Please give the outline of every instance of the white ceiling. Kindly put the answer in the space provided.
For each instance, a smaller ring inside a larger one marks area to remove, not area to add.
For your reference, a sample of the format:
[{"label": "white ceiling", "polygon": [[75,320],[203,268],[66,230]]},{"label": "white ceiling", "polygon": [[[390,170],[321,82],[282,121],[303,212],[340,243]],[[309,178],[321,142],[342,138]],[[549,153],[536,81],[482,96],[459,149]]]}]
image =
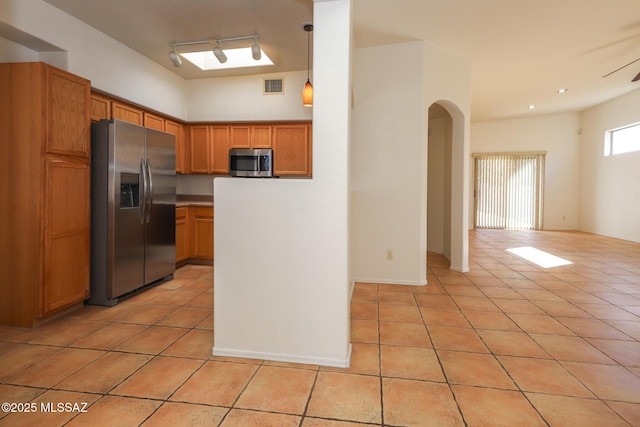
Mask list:
[{"label": "white ceiling", "polygon": [[[640,82],[631,83],[631,79],[640,72],[640,60],[605,78],[604,75],[640,58],[640,0],[354,0],[354,35],[356,48],[416,40],[424,40],[469,59],[472,65],[472,121],[580,110],[639,88]],[[313,0],[45,0],[182,76],[187,79],[244,74],[305,70],[307,66],[307,35],[301,28],[303,22],[312,21]],[[184,60],[183,67],[175,68],[168,59],[169,43],[232,37],[252,34],[260,34],[260,44],[276,65],[233,72],[223,71],[202,72]],[[555,93],[561,86],[569,90],[563,94]],[[527,110],[528,104],[536,104],[536,110]]]}]

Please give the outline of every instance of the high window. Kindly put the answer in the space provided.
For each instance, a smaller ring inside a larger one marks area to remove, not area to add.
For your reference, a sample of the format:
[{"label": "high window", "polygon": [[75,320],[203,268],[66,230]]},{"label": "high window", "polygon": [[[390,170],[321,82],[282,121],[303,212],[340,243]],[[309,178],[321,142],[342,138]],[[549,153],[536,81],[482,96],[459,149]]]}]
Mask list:
[{"label": "high window", "polygon": [[632,152],[636,151],[640,151],[640,123],[636,123],[631,125],[610,130],[605,133],[604,155],[608,156]]}]

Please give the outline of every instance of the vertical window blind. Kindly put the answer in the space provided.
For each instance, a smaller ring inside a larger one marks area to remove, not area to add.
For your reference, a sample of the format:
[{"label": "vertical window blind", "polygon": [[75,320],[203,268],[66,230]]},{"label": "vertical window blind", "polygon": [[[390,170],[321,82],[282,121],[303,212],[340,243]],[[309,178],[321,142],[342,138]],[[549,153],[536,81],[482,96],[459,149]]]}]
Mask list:
[{"label": "vertical window blind", "polygon": [[525,153],[489,153],[473,154],[475,161],[475,228],[496,229],[542,229],[542,204],[545,152]]}]

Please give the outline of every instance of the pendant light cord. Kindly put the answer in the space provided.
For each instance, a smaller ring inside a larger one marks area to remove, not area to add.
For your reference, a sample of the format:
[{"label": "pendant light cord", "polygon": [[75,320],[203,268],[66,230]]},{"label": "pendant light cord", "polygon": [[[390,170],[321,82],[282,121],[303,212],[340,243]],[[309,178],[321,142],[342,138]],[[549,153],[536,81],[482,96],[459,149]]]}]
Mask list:
[{"label": "pendant light cord", "polygon": [[308,74],[308,82],[310,78],[310,31],[307,31],[308,37],[308,68],[307,66]]}]

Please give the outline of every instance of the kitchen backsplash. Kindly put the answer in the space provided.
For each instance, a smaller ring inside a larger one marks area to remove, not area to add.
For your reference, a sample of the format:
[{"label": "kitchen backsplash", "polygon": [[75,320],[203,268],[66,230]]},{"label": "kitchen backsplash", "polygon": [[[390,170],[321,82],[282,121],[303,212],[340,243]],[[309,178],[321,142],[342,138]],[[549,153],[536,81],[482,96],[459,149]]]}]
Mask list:
[{"label": "kitchen backsplash", "polygon": [[181,195],[200,195],[213,196],[213,180],[214,176],[208,175],[203,175],[189,174],[187,175],[177,174],[176,177],[177,184],[176,189],[176,194]]}]

